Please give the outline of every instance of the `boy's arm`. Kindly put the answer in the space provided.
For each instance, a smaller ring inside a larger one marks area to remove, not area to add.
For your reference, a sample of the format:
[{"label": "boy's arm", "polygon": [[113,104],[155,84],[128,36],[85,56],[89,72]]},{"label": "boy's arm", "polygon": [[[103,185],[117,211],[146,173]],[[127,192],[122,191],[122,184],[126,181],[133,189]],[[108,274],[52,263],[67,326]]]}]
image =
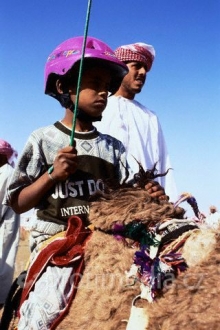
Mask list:
[{"label": "boy's arm", "polygon": [[11,206],[15,212],[19,214],[27,211],[35,207],[48,191],[59,181],[63,181],[67,179],[69,175],[74,173],[77,168],[77,152],[74,147],[68,146],[68,147],[61,149],[58,153],[54,161],[53,167],[53,171],[50,175],[46,172],[30,185],[25,187],[14,194],[11,199]]}]

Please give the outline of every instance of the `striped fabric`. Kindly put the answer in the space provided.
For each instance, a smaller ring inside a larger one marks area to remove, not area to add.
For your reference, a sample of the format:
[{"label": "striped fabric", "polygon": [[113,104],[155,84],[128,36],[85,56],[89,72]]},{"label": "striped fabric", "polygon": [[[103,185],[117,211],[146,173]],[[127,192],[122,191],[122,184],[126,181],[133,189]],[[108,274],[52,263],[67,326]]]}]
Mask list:
[{"label": "striped fabric", "polygon": [[118,59],[124,62],[130,61],[134,61],[141,62],[145,64],[147,68],[147,71],[150,71],[155,55],[155,51],[153,47],[153,46],[143,43],[135,43],[133,44],[125,45],[118,47],[115,51],[115,53]]}]

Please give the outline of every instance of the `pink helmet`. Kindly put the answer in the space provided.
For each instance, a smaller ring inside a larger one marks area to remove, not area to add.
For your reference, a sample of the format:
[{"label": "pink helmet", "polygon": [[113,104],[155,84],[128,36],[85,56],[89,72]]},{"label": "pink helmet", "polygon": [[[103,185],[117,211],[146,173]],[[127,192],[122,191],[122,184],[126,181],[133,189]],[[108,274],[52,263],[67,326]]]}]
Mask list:
[{"label": "pink helmet", "polygon": [[[84,40],[84,37],[81,36],[77,37],[71,38],[63,42],[55,48],[55,49],[49,56],[45,68],[45,93],[57,98],[55,92],[55,87],[57,76],[61,76],[66,74],[77,62],[81,60],[82,54],[82,48]],[[106,44],[100,40],[92,37],[87,37],[85,48],[84,58],[98,59],[105,65],[111,69],[112,75],[112,83],[108,91],[114,93],[118,89],[123,78],[128,72],[128,68],[124,63],[117,59],[115,55],[113,50]]]}]

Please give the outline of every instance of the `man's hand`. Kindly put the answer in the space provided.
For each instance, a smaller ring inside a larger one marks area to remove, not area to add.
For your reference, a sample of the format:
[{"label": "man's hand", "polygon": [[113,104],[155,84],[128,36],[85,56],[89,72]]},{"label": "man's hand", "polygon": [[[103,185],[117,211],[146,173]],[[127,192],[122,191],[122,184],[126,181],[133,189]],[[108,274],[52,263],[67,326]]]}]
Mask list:
[{"label": "man's hand", "polygon": [[163,187],[156,181],[151,181],[145,185],[145,188],[151,197],[155,198],[159,198],[159,200],[163,200],[168,201],[169,199],[169,198],[165,193],[165,191]]}]

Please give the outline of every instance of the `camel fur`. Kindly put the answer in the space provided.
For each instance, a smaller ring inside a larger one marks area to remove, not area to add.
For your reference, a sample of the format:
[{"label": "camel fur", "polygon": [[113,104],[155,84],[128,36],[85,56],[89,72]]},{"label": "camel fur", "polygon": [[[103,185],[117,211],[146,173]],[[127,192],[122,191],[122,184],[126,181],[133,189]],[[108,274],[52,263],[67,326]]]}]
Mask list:
[{"label": "camel fur", "polygon": [[[190,250],[202,256],[200,264],[198,257],[197,259],[198,263],[190,266],[186,273],[182,273],[172,284],[164,293],[162,297],[149,306],[148,312],[149,318],[149,329],[158,330],[190,330],[194,329],[203,330],[214,330],[219,329],[220,313],[220,305],[219,303],[220,291],[218,283],[220,274],[220,240],[219,233],[210,231],[208,232],[204,230],[200,238],[202,239],[207,240],[203,248],[207,247],[208,240],[210,237],[210,242],[207,254],[202,255],[205,249],[199,250],[199,246],[201,242],[195,248],[192,240],[187,247],[187,255],[190,255]],[[197,233],[198,237],[200,236],[200,233]]]},{"label": "camel fur", "polygon": [[138,244],[129,238],[123,240],[109,233],[113,225],[119,221],[126,224],[136,220],[142,221],[149,230],[157,225],[171,219],[185,219],[185,210],[166,201],[160,201],[152,198],[142,189],[122,188],[112,194],[112,198],[104,198],[91,202],[90,213],[90,221],[94,229],[92,235],[85,248],[85,269],[80,281],[76,295],[72,303],[68,314],[56,328],[60,330],[72,329],[77,330],[95,330],[99,329],[110,330],[145,330],[149,329],[153,330],[204,329],[217,329],[220,317],[219,303],[218,299],[219,295],[218,283],[219,277],[219,258],[220,241],[218,233],[201,225],[197,229],[189,230],[185,236],[185,245],[179,249],[189,268],[180,274],[174,279],[165,283],[163,289],[152,304],[144,299],[137,299],[137,311],[144,313],[147,317],[144,325],[132,327],[128,322],[134,298],[140,295],[140,283],[127,276],[132,265],[135,251],[139,250]]}]

